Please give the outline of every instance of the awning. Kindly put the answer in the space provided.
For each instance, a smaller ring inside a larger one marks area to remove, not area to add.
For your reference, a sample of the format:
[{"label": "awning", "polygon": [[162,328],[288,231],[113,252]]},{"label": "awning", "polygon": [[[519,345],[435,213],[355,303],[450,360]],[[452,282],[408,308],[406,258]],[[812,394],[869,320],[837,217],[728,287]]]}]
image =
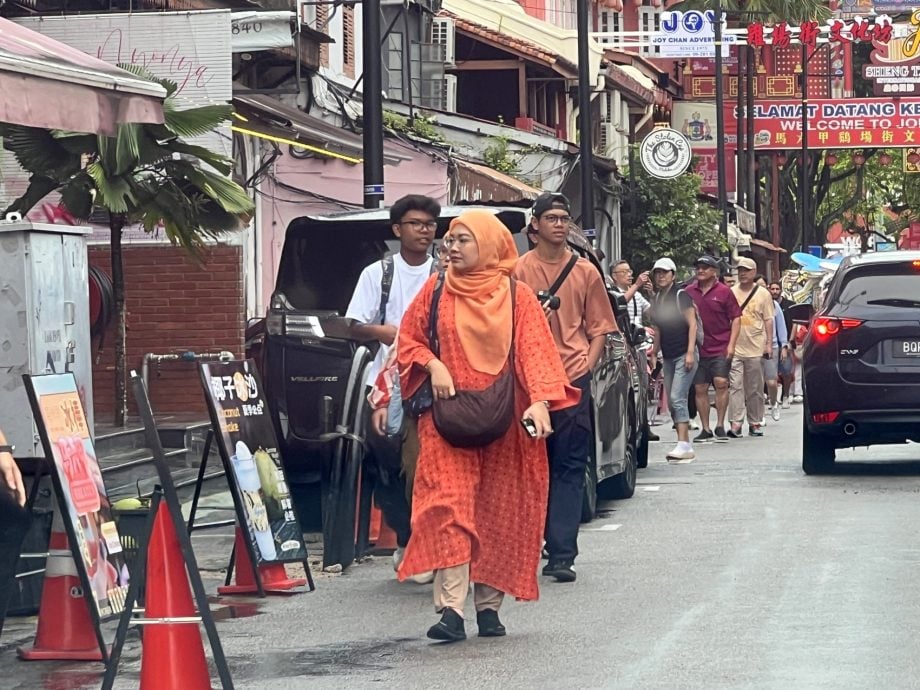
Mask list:
[{"label": "awning", "polygon": [[67,45],[0,17],[0,114],[0,122],[36,127],[113,136],[119,123],[163,123],[162,103],[167,93],[160,85],[142,79]]},{"label": "awning", "polygon": [[765,240],[762,240],[758,238],[751,238],[750,243],[755,246],[774,252],[787,253],[787,250],[781,247],[775,245]]},{"label": "awning", "polygon": [[[341,128],[306,113],[269,96],[237,96],[232,100],[236,110],[233,131],[277,143],[289,145],[325,157],[338,159],[353,164],[362,163],[363,141],[361,135]],[[384,163],[395,164],[412,158],[395,147],[384,143]]]},{"label": "awning", "polygon": [[483,165],[456,159],[457,171],[456,186],[451,196],[458,201],[488,201],[515,202],[524,199],[536,199],[543,191],[510,176]]},{"label": "awning", "polygon": [[623,96],[644,106],[653,105],[655,101],[655,88],[646,83],[651,80],[639,80],[631,70],[638,72],[635,68],[618,65],[609,65],[607,74]]}]

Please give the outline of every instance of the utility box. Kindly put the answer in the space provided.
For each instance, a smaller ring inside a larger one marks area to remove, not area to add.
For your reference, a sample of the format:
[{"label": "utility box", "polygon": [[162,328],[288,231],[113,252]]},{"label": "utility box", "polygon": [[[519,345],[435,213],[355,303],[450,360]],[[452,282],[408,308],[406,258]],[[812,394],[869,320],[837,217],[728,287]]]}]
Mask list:
[{"label": "utility box", "polygon": [[9,442],[16,445],[16,457],[44,457],[22,378],[22,374],[33,374],[73,372],[87,416],[89,428],[93,429],[91,351],[87,238],[90,228],[25,222],[0,222],[0,424]]}]

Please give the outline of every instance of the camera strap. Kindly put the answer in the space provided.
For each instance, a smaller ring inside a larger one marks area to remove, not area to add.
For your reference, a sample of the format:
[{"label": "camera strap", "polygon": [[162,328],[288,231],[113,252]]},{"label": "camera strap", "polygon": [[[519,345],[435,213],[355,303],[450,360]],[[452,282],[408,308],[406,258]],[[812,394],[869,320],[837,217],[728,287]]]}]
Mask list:
[{"label": "camera strap", "polygon": [[573,251],[569,260],[553,284],[548,288],[547,293],[552,297],[558,290],[564,282],[577,262],[579,258],[577,254]]}]

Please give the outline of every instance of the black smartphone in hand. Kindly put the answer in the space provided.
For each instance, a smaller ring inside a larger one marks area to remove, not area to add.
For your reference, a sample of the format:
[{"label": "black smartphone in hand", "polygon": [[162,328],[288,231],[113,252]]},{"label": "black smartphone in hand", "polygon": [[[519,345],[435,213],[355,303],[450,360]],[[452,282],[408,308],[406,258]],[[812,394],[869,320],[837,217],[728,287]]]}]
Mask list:
[{"label": "black smartphone in hand", "polygon": [[532,419],[522,419],[521,424],[527,432],[531,438],[537,438],[537,432],[535,424]]}]

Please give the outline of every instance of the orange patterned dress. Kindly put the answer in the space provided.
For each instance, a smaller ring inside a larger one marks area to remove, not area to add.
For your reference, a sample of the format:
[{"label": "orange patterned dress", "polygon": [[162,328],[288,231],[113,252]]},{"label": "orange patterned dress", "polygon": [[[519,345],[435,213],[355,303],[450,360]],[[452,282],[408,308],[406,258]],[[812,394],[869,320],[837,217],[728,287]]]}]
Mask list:
[{"label": "orange patterned dress", "polygon": [[[522,600],[538,599],[537,571],[546,513],[549,477],[545,441],[531,439],[519,423],[513,424],[504,437],[484,448],[462,449],[450,445],[438,434],[429,411],[418,420],[420,451],[413,493],[411,535],[398,575],[401,580],[423,572],[470,563],[470,581],[487,585]],[[576,404],[579,392],[570,387],[544,314],[532,290],[521,282],[516,282],[514,349],[517,378],[516,395],[517,419],[534,401],[547,400],[555,410]],[[403,389],[409,397],[427,377],[424,367],[433,357],[427,338],[430,306],[435,280],[432,276],[410,306],[400,327],[398,357]],[[455,296],[444,290],[439,303],[440,358],[450,372],[458,389],[481,390],[492,384],[497,377],[474,370],[467,360],[454,325]]]}]

